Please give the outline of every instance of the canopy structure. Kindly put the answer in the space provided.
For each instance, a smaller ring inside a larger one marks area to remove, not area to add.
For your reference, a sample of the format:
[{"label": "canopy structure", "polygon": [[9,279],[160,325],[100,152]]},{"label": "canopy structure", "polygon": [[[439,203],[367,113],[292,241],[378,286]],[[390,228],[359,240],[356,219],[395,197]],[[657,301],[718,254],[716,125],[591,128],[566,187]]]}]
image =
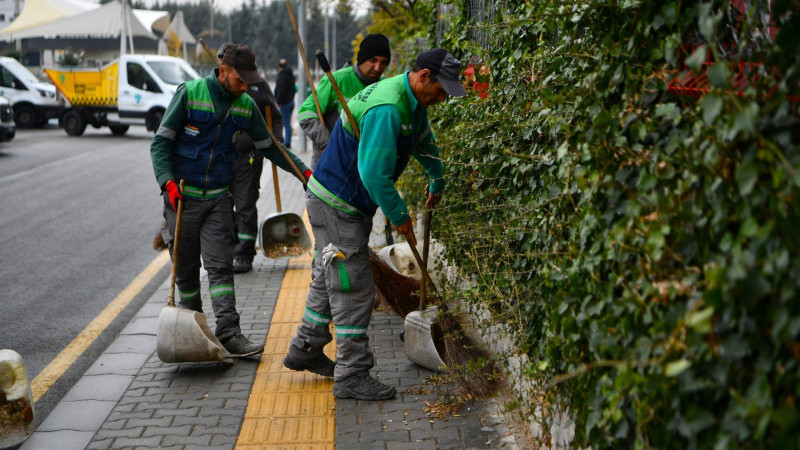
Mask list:
[{"label": "canopy structure", "polygon": [[176,34],[181,41],[186,44],[193,44],[197,43],[195,36],[191,32],[185,23],[183,17],[183,11],[177,11],[167,29],[162,31],[166,37],[166,31],[169,30]]},{"label": "canopy structure", "polygon": [[[124,29],[123,24],[123,5],[115,1],[81,13],[40,25],[25,28],[12,33],[6,33],[0,32],[0,40],[9,40],[31,38],[46,38],[50,39],[63,38],[110,38],[119,37]],[[130,27],[126,34],[136,37],[140,36],[158,40],[157,36],[153,34],[152,26],[169,20],[169,13],[165,11],[155,11],[133,10],[133,14],[128,16]],[[44,2],[56,0],[28,0],[32,2]],[[30,6],[26,3],[23,14]],[[16,19],[7,29],[15,25],[17,21]]]},{"label": "canopy structure", "polygon": [[12,36],[16,33],[80,14],[100,7],[99,3],[83,0],[26,0],[24,7],[17,18],[8,26],[0,31],[0,37]]}]

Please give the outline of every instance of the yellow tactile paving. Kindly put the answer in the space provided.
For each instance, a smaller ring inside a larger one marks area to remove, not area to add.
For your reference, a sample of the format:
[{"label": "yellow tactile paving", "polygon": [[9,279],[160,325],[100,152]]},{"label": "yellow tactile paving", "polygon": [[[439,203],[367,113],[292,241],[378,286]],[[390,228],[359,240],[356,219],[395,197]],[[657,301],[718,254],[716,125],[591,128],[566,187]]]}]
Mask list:
[{"label": "yellow tactile paving", "polygon": [[[265,346],[255,378],[241,430],[236,445],[236,450],[266,449],[299,450],[335,450],[335,401],[331,392],[332,380],[306,372],[296,372],[284,368],[282,362],[304,312],[306,297],[310,280],[310,254],[290,260],[277,300]],[[326,354],[335,360],[335,341],[326,348]],[[304,212],[303,217],[306,227],[310,230],[307,216]]]}]

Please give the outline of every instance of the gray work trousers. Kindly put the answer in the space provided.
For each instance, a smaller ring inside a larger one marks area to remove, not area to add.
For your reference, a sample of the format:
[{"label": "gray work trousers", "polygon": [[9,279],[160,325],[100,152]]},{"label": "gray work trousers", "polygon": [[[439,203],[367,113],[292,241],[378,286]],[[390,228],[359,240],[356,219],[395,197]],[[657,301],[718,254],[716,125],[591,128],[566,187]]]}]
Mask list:
[{"label": "gray work trousers", "polygon": [[[264,156],[251,145],[251,150],[241,153],[233,165],[233,173],[230,189],[233,196],[233,201],[235,209],[235,221],[237,241],[233,253],[235,257],[242,257],[251,262],[256,254],[255,244],[258,233],[258,214],[256,203],[259,197],[260,183],[263,167]],[[244,132],[238,139],[252,141]]]},{"label": "gray work trousers", "polygon": [[[173,260],[176,265],[176,284],[179,296],[179,306],[202,312],[202,304],[200,292],[200,278],[201,256],[203,265],[208,273],[209,287],[212,309],[216,319],[215,335],[222,342],[231,337],[240,334],[240,320],[235,304],[234,275],[232,266],[234,237],[233,232],[233,201],[231,195],[227,194],[216,198],[207,200],[185,199],[182,218],[177,262]],[[170,255],[173,256],[174,233],[177,214],[169,202],[169,197],[163,194],[164,202],[163,215],[169,226],[162,232],[164,240],[169,246]]]},{"label": "gray work trousers", "polygon": [[[370,322],[374,300],[374,285],[368,250],[368,241],[372,226],[372,217],[354,216],[331,207],[318,198],[310,190],[306,192],[306,206],[315,241],[315,254],[312,280],[306,302],[305,314],[295,336],[290,342],[289,357],[296,360],[312,360],[322,354],[323,347],[332,340],[328,325],[333,321],[336,330],[337,356],[334,380],[338,381],[354,376],[368,375],[374,364],[374,358],[366,332]],[[341,255],[327,259],[323,257],[323,251],[330,243],[337,248]]]}]

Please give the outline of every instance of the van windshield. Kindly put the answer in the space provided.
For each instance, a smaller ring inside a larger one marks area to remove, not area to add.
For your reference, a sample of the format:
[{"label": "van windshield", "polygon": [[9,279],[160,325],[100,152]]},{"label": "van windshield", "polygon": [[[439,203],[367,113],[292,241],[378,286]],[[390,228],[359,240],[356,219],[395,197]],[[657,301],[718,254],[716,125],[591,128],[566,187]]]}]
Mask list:
[{"label": "van windshield", "polygon": [[148,64],[164,82],[173,85],[177,85],[200,77],[190,66],[185,67],[177,63],[170,61],[149,61]]},{"label": "van windshield", "polygon": [[33,84],[41,82],[29,70],[15,59],[6,59],[3,64],[19,79],[27,84]]}]

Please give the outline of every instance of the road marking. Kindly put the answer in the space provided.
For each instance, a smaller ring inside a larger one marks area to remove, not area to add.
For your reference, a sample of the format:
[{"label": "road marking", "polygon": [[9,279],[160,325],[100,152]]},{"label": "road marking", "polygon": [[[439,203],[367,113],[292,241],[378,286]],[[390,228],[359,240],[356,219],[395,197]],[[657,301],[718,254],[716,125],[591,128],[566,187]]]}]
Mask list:
[{"label": "road marking", "polygon": [[134,298],[170,260],[168,251],[162,251],[160,255],[149,264],[111,303],[63,350],[31,381],[31,388],[35,402],[39,400],[65,372],[86,350],[107,327],[124,309]]}]

